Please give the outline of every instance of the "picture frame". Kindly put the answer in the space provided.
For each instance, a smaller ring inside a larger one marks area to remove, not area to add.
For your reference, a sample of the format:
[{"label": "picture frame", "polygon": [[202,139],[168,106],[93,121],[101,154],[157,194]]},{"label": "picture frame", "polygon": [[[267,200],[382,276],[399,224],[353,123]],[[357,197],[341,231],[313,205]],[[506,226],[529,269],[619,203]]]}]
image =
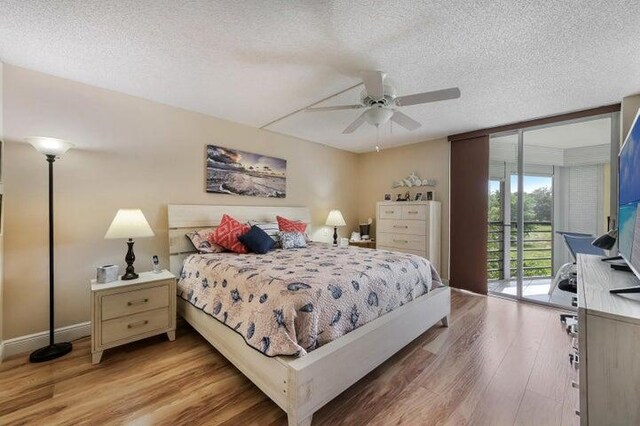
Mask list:
[{"label": "picture frame", "polygon": [[385,193],[384,196],[384,200],[387,201],[391,201],[391,194],[389,193]]},{"label": "picture frame", "polygon": [[419,192],[415,194],[414,201],[421,201],[422,199],[423,193],[421,192]]},{"label": "picture frame", "polygon": [[153,255],[152,258],[152,271],[155,273],[159,273],[162,271],[160,267],[158,255]]},{"label": "picture frame", "polygon": [[274,198],[286,198],[286,176],[287,160],[262,154],[250,152],[208,144],[206,148],[205,165],[206,169],[205,182],[205,189],[207,193],[213,193],[229,195]]},{"label": "picture frame", "polygon": [[426,200],[429,201],[434,201],[434,191],[427,191],[426,194]]}]

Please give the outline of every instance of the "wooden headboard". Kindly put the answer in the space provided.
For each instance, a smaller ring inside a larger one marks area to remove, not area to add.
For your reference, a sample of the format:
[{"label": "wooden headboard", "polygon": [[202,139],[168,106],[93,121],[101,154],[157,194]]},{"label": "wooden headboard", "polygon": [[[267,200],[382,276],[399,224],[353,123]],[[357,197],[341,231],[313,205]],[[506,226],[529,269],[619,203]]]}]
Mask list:
[{"label": "wooden headboard", "polygon": [[227,214],[242,222],[253,220],[263,222],[275,222],[275,216],[278,215],[310,224],[311,220],[309,209],[305,207],[240,206],[169,204],[168,209],[168,226],[170,265],[170,271],[178,277],[181,273],[183,262],[186,257],[196,251],[190,241],[186,238],[185,234],[191,231],[206,228],[215,228],[220,222],[223,215]]}]

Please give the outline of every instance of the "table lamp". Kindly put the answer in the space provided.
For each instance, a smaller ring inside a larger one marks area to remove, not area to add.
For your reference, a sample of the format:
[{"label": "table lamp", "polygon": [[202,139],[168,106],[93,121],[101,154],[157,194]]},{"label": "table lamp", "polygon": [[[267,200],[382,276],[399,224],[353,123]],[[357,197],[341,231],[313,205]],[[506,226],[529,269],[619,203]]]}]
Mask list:
[{"label": "table lamp", "polygon": [[49,345],[41,348],[31,353],[29,358],[30,362],[37,363],[52,360],[62,356],[68,353],[72,350],[72,344],[69,342],[54,343],[54,222],[53,215],[54,211],[53,206],[54,195],[53,190],[53,165],[56,159],[58,159],[68,150],[73,147],[73,144],[67,141],[59,139],[44,137],[32,137],[25,139],[39,152],[45,155],[48,163],[48,207],[49,241]]},{"label": "table lamp", "polygon": [[134,243],[133,238],[153,237],[154,234],[144,215],[140,209],[119,209],[105,235],[104,239],[127,239],[128,250],[125,257],[127,265],[125,273],[121,278],[123,280],[129,280],[138,278],[139,276],[135,271],[133,266],[135,259],[133,248]]},{"label": "table lamp", "polygon": [[326,221],[327,226],[334,226],[333,242],[333,246],[337,246],[337,240],[338,236],[337,231],[337,227],[346,226],[346,223],[340,211],[336,209],[330,211]]}]

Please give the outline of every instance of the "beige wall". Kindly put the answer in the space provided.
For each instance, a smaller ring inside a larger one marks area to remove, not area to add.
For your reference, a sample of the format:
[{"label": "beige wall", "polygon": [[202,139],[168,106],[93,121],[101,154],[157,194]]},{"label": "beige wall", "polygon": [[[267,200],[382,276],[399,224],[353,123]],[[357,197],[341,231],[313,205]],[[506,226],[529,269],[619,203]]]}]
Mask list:
[{"label": "beige wall", "polygon": [[624,97],[621,103],[621,132],[620,145],[622,145],[632,125],[637,113],[640,106],[640,94],[635,95]]},{"label": "beige wall", "polygon": [[[392,189],[392,182],[408,176],[411,172],[415,172],[423,179],[430,178],[437,179],[437,186],[433,189],[435,193],[435,200],[442,202],[442,245],[441,250],[442,256],[441,273],[443,277],[448,279],[449,258],[449,143],[445,138],[421,143],[383,150],[378,153],[374,152],[359,155],[358,192],[358,216],[361,221],[370,217],[375,219],[375,206],[377,201],[382,201],[385,193],[391,193],[394,200],[397,193],[405,193],[408,188],[400,188]],[[419,191],[424,192],[433,188],[409,188],[412,196]]]},{"label": "beige wall", "polygon": [[[366,216],[366,209],[359,213],[353,195],[359,192],[358,155],[281,135],[19,68],[4,65],[4,118],[6,139],[5,166],[5,272],[4,337],[9,338],[46,330],[48,326],[47,273],[47,173],[45,158],[21,140],[34,135],[58,137],[73,141],[77,146],[55,163],[56,195],[56,327],[88,321],[90,313],[88,280],[95,276],[95,266],[116,262],[122,266],[126,247],[124,241],[104,240],[104,234],[118,208],[135,207],[142,209],[156,234],[155,238],[141,239],[136,243],[137,270],[148,270],[150,256],[158,253],[164,266],[168,265],[166,204],[171,203],[276,205],[310,206],[315,226],[323,223],[329,210],[335,208],[341,209],[350,229],[356,226],[358,214]],[[283,200],[208,194],[204,191],[204,146],[209,143],[267,154],[287,159],[287,198]],[[329,240],[331,235],[321,232],[314,237]]]},{"label": "beige wall", "polygon": [[[0,361],[2,361],[3,353],[3,340],[4,336],[3,331],[3,306],[4,300],[3,295],[4,291],[3,280],[3,262],[4,258],[3,253],[3,242],[4,238],[2,222],[4,214],[0,205],[0,231]],[[3,110],[3,72],[4,66],[2,62],[0,62],[0,141],[4,141]],[[0,194],[3,194],[2,166],[4,165],[2,148],[0,148]]]}]

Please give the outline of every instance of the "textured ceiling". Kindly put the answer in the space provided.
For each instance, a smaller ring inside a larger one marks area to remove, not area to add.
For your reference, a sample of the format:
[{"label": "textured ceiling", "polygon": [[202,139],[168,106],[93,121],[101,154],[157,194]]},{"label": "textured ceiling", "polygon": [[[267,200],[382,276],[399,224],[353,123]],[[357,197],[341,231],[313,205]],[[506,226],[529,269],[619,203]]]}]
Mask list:
[{"label": "textured ceiling", "polygon": [[[8,63],[169,104],[258,127],[357,83],[359,69],[381,69],[394,79],[399,95],[457,86],[463,91],[461,99],[425,105],[404,107],[402,111],[424,124],[414,132],[386,126],[380,131],[383,147],[422,141],[454,133],[613,103],[640,90],[640,53],[636,44],[640,37],[640,9],[638,1],[597,0],[538,2],[509,0],[477,1],[282,1],[88,0],[82,1],[0,0],[0,59]],[[267,129],[357,152],[370,151],[375,144],[376,130],[368,124],[349,136],[340,133],[358,115],[358,111],[295,114]],[[357,102],[359,88],[321,105]]]}]

